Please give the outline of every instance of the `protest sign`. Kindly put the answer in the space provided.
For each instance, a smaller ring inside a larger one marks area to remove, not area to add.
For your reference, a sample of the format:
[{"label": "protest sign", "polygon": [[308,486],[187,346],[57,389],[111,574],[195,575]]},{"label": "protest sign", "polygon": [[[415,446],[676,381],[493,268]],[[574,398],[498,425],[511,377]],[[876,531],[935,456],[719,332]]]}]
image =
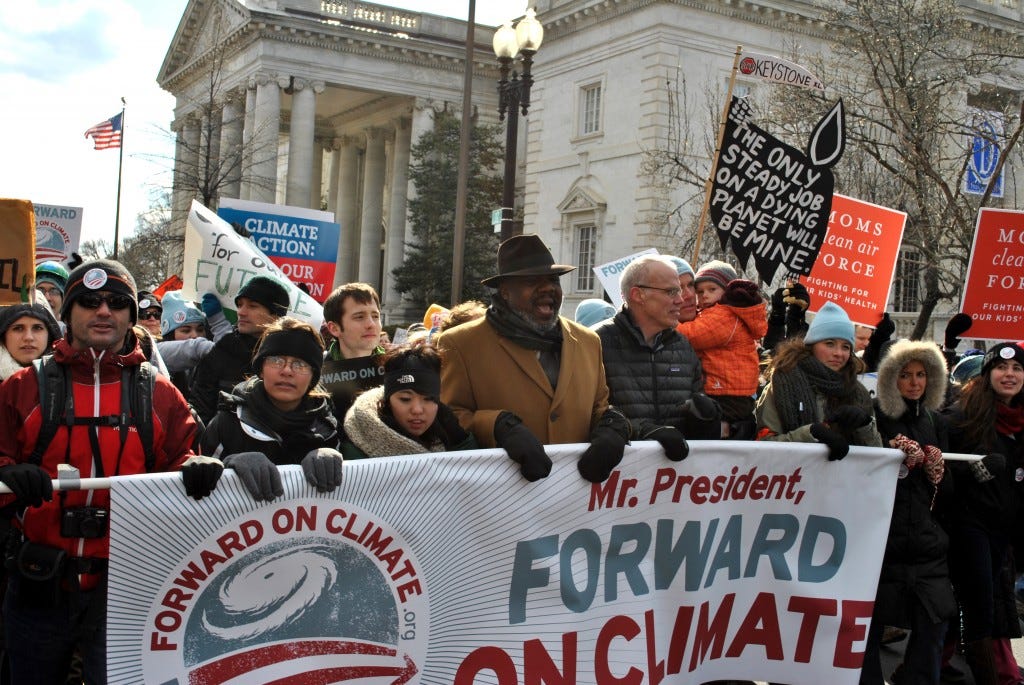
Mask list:
[{"label": "protest sign", "polygon": [[1023,337],[1024,321],[1024,212],[989,208],[981,208],[978,216],[960,311],[972,316],[973,322],[968,334],[971,339],[1006,340],[1018,341]]},{"label": "protest sign", "polygon": [[235,316],[234,297],[245,282],[257,275],[273,276],[282,282],[289,292],[291,300],[288,315],[307,321],[317,329],[323,322],[322,306],[292,283],[270,259],[250,240],[241,236],[224,220],[199,203],[193,200],[186,223],[182,294],[187,298],[198,301],[207,292],[216,294],[226,313]]},{"label": "protest sign", "polygon": [[758,78],[770,82],[796,86],[815,90],[824,91],[825,87],[822,82],[807,69],[796,63],[774,56],[744,50],[738,66],[739,71],[745,76]]},{"label": "protest sign", "polygon": [[808,277],[802,281],[812,298],[809,311],[816,312],[827,302],[834,302],[845,310],[853,322],[872,327],[876,326],[885,312],[907,217],[906,213],[837,194],[833,197],[827,232],[820,252]]},{"label": "protest sign", "polygon": [[791,274],[808,275],[820,249],[826,230],[835,180],[829,168],[839,160],[844,148],[844,118],[841,99],[820,122],[811,137],[806,154],[783,142],[751,122],[751,109],[746,99],[733,97],[727,114],[724,136],[713,177],[709,211],[724,251],[730,245],[745,270],[752,254],[757,272],[764,281],[771,282],[777,270],[784,267]]},{"label": "protest sign", "polygon": [[318,494],[296,466],[281,467],[284,495],[269,503],[253,501],[229,470],[212,496],[196,502],[186,497],[177,473],[117,478],[112,487],[108,622],[108,669],[112,683],[335,682],[345,673],[379,677],[384,682],[457,685],[542,683],[673,682],[749,679],[800,684],[857,684],[889,523],[900,458],[894,450],[855,447],[844,461],[830,462],[821,444],[694,442],[688,460],[670,463],[654,441],[633,442],[621,464],[605,483],[591,485],[580,478],[575,464],[586,445],[547,446],[555,465],[549,478],[529,484],[500,449],[347,461],[343,483],[335,493]]},{"label": "protest sign", "polygon": [[35,221],[31,201],[25,200],[0,198],[0,230],[4,238],[0,243],[0,306],[29,301],[30,293],[35,280],[35,263],[34,258],[35,236]]},{"label": "protest sign", "polygon": [[642,256],[650,254],[659,254],[655,248],[648,249],[593,267],[593,271],[616,309],[621,308],[623,302],[619,285],[619,281],[622,272],[628,264]]},{"label": "protest sign", "polygon": [[36,248],[35,261],[36,265],[45,261],[65,262],[71,259],[71,253],[78,251],[81,233],[83,208],[79,207],[49,205],[33,203],[36,226]]},{"label": "protest sign", "polygon": [[274,262],[291,281],[305,284],[314,300],[320,303],[332,292],[340,232],[340,225],[334,222],[334,216],[331,212],[228,198],[221,198],[217,214],[229,223],[241,225],[250,235],[257,247]]}]

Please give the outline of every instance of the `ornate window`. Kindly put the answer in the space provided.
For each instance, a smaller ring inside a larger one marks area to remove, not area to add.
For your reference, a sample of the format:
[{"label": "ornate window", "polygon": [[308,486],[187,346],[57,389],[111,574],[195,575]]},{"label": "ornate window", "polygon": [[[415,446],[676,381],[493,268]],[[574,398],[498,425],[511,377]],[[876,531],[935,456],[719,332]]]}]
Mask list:
[{"label": "ornate window", "polygon": [[597,227],[591,224],[576,225],[575,234],[575,255],[577,268],[575,272],[576,277],[575,292],[589,292],[594,290],[594,282],[595,278],[593,270],[596,258]]}]

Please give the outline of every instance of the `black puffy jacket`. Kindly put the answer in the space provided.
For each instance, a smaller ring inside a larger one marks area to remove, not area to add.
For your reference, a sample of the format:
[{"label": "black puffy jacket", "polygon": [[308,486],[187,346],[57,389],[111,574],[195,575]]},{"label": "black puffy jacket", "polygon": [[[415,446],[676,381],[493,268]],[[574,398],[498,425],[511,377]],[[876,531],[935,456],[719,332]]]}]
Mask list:
[{"label": "black puffy jacket", "polygon": [[230,393],[237,384],[254,374],[251,361],[254,350],[258,342],[258,337],[241,333],[236,330],[217,341],[214,346],[199,362],[196,366],[188,398],[189,403],[205,424],[209,423],[217,411],[220,392]]},{"label": "black puffy jacket", "polygon": [[[932,504],[937,494],[944,497],[951,482],[948,470],[940,484],[941,493],[936,493],[923,468],[917,467],[909,471],[903,466],[895,491],[893,512],[882,565],[875,607],[875,619],[887,624],[910,628],[915,597],[936,623],[956,614],[956,604],[950,580],[947,560],[949,537],[933,516]],[[942,356],[935,344],[901,341],[892,347],[879,366],[875,405],[877,425],[884,447],[897,435],[902,434],[922,445],[932,445],[945,452],[948,447],[948,431],[945,419],[935,411],[943,402],[946,375]],[[911,360],[922,361],[929,379],[921,400],[907,400],[898,393],[896,382],[899,372]]]},{"label": "black puffy jacket", "polygon": [[686,339],[674,329],[667,329],[659,333],[652,345],[648,344],[625,306],[611,319],[603,322],[594,328],[601,340],[606,379],[610,394],[609,402],[618,409],[631,421],[634,435],[641,436],[646,433],[645,426],[670,425],[679,428],[681,420],[680,407],[695,393],[703,392],[704,381],[702,368],[698,356]]}]

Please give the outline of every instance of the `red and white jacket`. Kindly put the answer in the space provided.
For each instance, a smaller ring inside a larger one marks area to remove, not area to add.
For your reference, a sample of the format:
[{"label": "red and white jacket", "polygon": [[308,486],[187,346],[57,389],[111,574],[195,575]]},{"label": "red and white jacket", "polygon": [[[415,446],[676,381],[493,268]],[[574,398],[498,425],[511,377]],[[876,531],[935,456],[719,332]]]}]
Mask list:
[{"label": "red and white jacket", "polygon": [[[73,349],[66,338],[56,342],[53,353],[55,360],[71,369],[75,416],[107,416],[120,412],[122,367],[142,364],[145,358],[137,342],[129,353],[123,354]],[[17,372],[0,385],[0,467],[27,461],[32,453],[42,423],[38,381],[34,368],[28,367]],[[196,436],[197,426],[182,395],[166,377],[156,375],[153,393],[154,472],[178,470],[186,459],[193,454],[191,447]],[[61,537],[60,533],[61,497],[55,492],[52,500],[39,507],[27,508],[19,519],[26,538],[33,542],[63,548],[70,557],[109,557],[109,536],[91,539]],[[56,479],[58,464],[68,461],[84,478],[98,476],[88,432],[93,426],[80,425],[69,428],[60,426],[43,456],[40,466]],[[102,426],[97,429],[104,476],[145,473],[145,457],[139,436],[134,426],[130,428],[119,463],[120,437],[117,427]],[[67,491],[64,507],[91,506],[109,508],[109,492],[105,490]]]}]

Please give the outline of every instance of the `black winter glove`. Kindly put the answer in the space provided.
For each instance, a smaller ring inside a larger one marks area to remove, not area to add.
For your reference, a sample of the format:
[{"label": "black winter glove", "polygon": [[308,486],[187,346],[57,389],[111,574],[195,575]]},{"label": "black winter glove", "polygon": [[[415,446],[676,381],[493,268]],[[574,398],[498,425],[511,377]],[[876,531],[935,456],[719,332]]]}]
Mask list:
[{"label": "black winter glove", "polygon": [[786,290],[784,300],[786,304],[802,313],[808,309],[811,299],[805,286],[802,283],[796,282],[788,286]]},{"label": "black winter glove", "polygon": [[521,474],[528,481],[533,482],[549,475],[552,467],[552,461],[547,455],[542,444],[522,422],[518,417],[510,412],[502,412],[495,421],[494,432],[494,438],[497,445],[506,451],[511,459],[520,465]]},{"label": "black winter glove", "polygon": [[978,461],[970,462],[970,471],[977,482],[982,483],[992,480],[1000,475],[1006,469],[1006,459],[1004,455],[999,453],[992,453]]},{"label": "black winter glove", "polygon": [[973,321],[971,317],[964,313],[958,313],[951,318],[946,327],[944,333],[944,346],[948,349],[955,349],[960,342],[959,338],[971,328]]},{"label": "black winter glove", "polygon": [[668,459],[675,462],[681,461],[687,457],[689,452],[689,447],[682,433],[676,428],[669,426],[657,426],[641,437],[641,439],[650,440],[657,440],[663,448]]},{"label": "black winter glove", "polygon": [[223,460],[224,466],[234,470],[245,488],[256,501],[270,501],[279,496],[283,495],[283,487],[278,469],[269,459],[266,455],[260,452],[243,452],[230,455]]},{"label": "black winter glove", "polygon": [[438,410],[436,420],[447,437],[451,446],[453,447],[461,444],[468,439],[469,434],[460,424],[452,409],[448,406],[438,402]]},{"label": "black winter glove", "polygon": [[843,459],[848,453],[849,449],[849,445],[846,439],[839,433],[829,428],[821,423],[815,423],[810,425],[810,433],[817,441],[826,445],[829,451],[828,457],[829,461],[835,461]]},{"label": "black winter glove", "polygon": [[323,447],[309,451],[300,462],[306,480],[320,493],[333,492],[342,483],[343,455],[335,449]]},{"label": "black winter glove", "polygon": [[72,259],[68,260],[68,272],[73,270],[83,263],[83,258],[76,252],[71,252]]},{"label": "black winter glove", "polygon": [[608,406],[591,433],[591,445],[581,456],[578,462],[578,470],[585,479],[593,483],[602,482],[608,478],[612,471],[621,461],[625,446],[629,440],[632,429],[627,418],[614,407]]},{"label": "black winter glove", "polygon": [[774,291],[771,299],[769,319],[777,319],[780,323],[784,320],[786,312],[786,304],[784,300],[786,290],[783,286]]},{"label": "black winter glove", "polygon": [[695,393],[681,407],[682,422],[683,432],[689,440],[717,440],[721,438],[721,428],[722,415],[720,407],[713,399],[702,393]]},{"label": "black winter glove", "polygon": [[219,459],[207,456],[196,455],[188,458],[181,467],[182,478],[186,494],[196,500],[200,500],[213,492],[224,470],[224,465]]},{"label": "black winter glove", "polygon": [[870,338],[869,345],[874,344],[881,345],[882,342],[888,341],[896,330],[896,326],[886,311],[877,325]]},{"label": "black winter glove", "polygon": [[724,291],[721,301],[724,304],[736,307],[743,308],[752,306],[762,303],[763,299],[756,284],[751,281],[742,279],[734,279],[728,283]]},{"label": "black winter glove", "polygon": [[9,487],[20,505],[28,507],[39,507],[44,500],[48,501],[52,499],[53,489],[50,475],[40,467],[33,464],[23,463],[10,465],[0,468],[0,481]]},{"label": "black winter glove", "polygon": [[834,409],[826,419],[826,423],[841,430],[853,430],[870,424],[872,417],[870,413],[861,407],[854,405],[844,405]]}]

